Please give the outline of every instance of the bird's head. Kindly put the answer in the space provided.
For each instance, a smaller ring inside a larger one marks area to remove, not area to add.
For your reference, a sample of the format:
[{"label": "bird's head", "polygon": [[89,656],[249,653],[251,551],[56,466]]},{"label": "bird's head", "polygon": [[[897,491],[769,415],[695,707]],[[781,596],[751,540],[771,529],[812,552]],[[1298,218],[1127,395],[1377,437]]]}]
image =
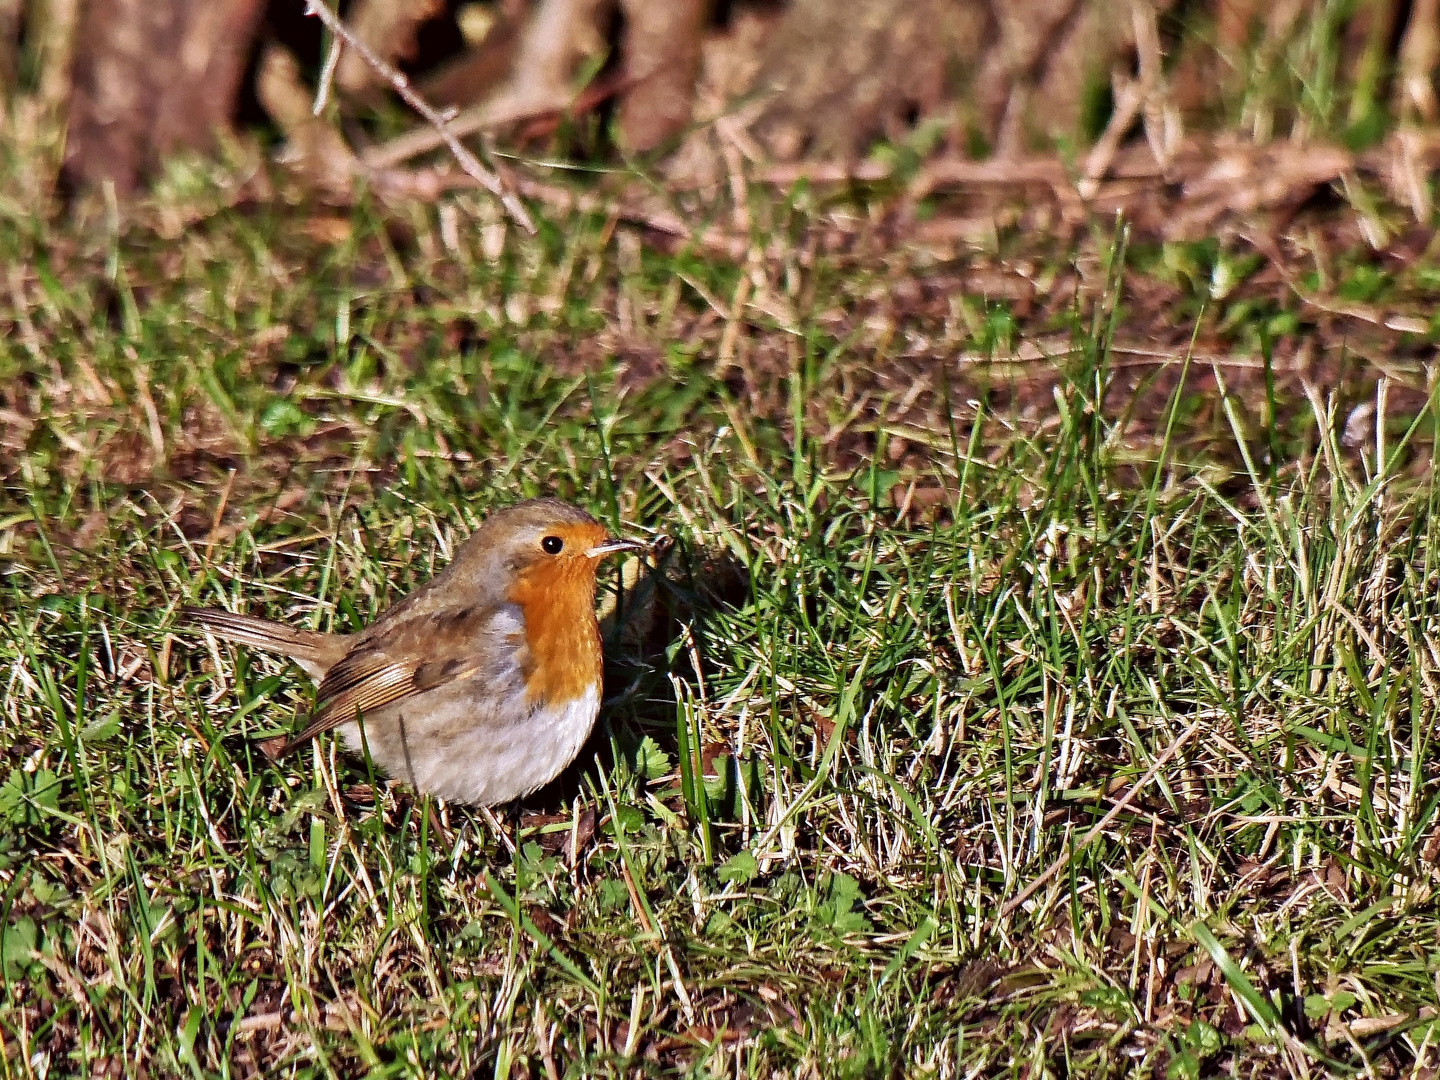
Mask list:
[{"label": "bird's head", "polygon": [[519,603],[522,598],[569,590],[592,596],[599,561],[610,554],[645,550],[644,544],[613,538],[602,524],[584,510],[556,498],[542,498],[525,501],[492,513],[456,554],[457,572],[497,589],[504,598]]}]

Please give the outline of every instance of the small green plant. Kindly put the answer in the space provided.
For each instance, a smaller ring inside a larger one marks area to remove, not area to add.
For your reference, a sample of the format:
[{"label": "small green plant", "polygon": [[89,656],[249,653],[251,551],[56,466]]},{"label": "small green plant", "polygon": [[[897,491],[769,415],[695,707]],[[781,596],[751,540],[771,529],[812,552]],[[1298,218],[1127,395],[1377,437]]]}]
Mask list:
[{"label": "small green plant", "polygon": [[1170,1063],[1166,1069],[1167,1080],[1199,1080],[1206,1063],[1221,1051],[1225,1040],[1216,1028],[1202,1020],[1192,1020],[1171,1041],[1174,1048]]}]

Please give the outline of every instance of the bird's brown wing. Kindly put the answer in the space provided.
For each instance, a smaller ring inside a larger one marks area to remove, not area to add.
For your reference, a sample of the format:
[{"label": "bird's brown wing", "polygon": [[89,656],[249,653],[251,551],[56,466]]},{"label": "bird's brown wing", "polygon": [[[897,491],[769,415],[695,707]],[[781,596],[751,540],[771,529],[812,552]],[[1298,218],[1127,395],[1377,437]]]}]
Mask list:
[{"label": "bird's brown wing", "polygon": [[380,633],[363,635],[364,639],[328,671],[320,685],[310,723],[284,747],[287,752],[324,731],[402,703],[411,698],[460,679],[515,666],[519,650],[524,647],[523,621],[514,605],[504,604],[493,607],[448,610],[382,627]]}]

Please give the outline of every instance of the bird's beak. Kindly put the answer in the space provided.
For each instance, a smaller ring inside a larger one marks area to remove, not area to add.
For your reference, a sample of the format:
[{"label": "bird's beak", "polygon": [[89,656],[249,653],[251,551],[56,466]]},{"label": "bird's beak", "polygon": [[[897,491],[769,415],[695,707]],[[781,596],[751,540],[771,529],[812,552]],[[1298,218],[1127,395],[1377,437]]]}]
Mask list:
[{"label": "bird's beak", "polygon": [[620,552],[642,552],[648,550],[648,546],[640,542],[608,538],[604,542],[589,549],[585,553],[587,557],[596,559]]}]

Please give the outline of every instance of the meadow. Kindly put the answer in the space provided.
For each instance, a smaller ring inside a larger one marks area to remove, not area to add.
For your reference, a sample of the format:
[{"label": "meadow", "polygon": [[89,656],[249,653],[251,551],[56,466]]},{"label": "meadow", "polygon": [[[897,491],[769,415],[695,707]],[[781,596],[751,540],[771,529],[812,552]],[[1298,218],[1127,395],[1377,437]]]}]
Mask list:
[{"label": "meadow", "polygon": [[[1440,273],[1424,251],[1399,265],[1336,243],[1295,274],[1358,305],[1421,312],[1398,332],[1317,306],[1238,239],[1159,243],[1112,222],[1055,240],[1009,231],[942,255],[893,242],[847,204],[802,191],[767,197],[754,227],[770,240],[734,261],[599,212],[549,213],[528,239],[471,195],[450,208],[224,207],[169,231],[90,222],[4,226],[0,359],[0,1056],[5,1076],[774,1076],[1435,1075],[1440,777],[1432,737],[1439,678],[1432,310]],[[333,737],[274,762],[257,743],[299,727],[313,688],[298,668],[179,627],[182,605],[229,606],[321,629],[356,629],[432,574],[490,508],[544,493],[574,500],[626,534],[669,540],[606,576],[607,697],[595,735],[562,779],[516,806],[483,813],[418,796],[338,751]]]}]

